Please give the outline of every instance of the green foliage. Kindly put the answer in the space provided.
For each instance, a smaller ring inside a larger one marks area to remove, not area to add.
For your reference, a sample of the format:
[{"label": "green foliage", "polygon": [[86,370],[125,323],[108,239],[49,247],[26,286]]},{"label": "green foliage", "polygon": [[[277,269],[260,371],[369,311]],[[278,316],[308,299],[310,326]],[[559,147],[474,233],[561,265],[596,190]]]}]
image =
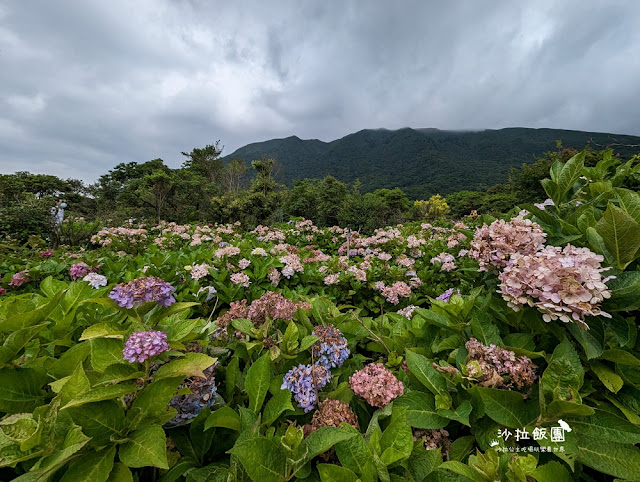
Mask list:
[{"label": "green foliage", "polygon": [[[6,243],[1,284],[8,292],[0,298],[0,474],[6,480],[363,480],[513,480],[634,479],[640,469],[640,358],[636,324],[640,295],[639,251],[640,197],[631,187],[640,173],[634,159],[623,163],[609,153],[591,163],[584,152],[550,165],[549,179],[541,183],[556,206],[523,205],[546,231],[548,245],[581,245],[602,254],[611,296],[600,306],[609,316],[587,316],[588,331],[573,323],[545,322],[533,306],[514,312],[497,292],[497,273],[478,273],[478,263],[459,252],[470,247],[474,227],[492,220],[489,215],[454,226],[442,220],[437,228],[424,229],[421,222],[402,224],[370,238],[353,234],[349,241],[357,252],[341,258],[347,233],[298,222],[250,231],[234,226],[181,226],[170,232],[149,228],[147,239],[85,251],[66,248],[40,258],[37,238],[26,247]],[[289,210],[304,209],[304,199],[314,200],[314,215],[330,220],[332,215],[363,230],[407,216],[410,206],[403,191],[383,189],[365,194],[332,178],[299,183],[285,200]],[[316,391],[318,400],[342,400],[353,412],[358,423],[318,426],[317,411],[305,412],[289,389],[282,389],[283,377],[294,367],[317,362],[315,326],[331,324],[347,339],[349,355],[342,365],[330,368],[331,379]],[[510,375],[479,378],[465,343],[472,337],[530,358],[536,367],[532,386],[509,386]],[[173,285],[176,302],[167,308],[148,301],[131,309],[121,308],[108,296],[115,284],[144,275],[161,277]],[[239,214],[254,209],[253,222],[268,214],[255,202],[283,203],[271,160],[264,159],[253,164],[257,174],[247,192],[219,191],[219,199],[237,200]],[[373,407],[350,386],[353,374],[371,362],[383,364],[402,384],[402,393],[384,407]],[[153,329],[166,332],[170,349],[142,363],[124,362],[122,351],[130,333]],[[190,394],[213,371],[215,388],[196,415],[181,426],[172,426],[181,398]],[[269,312],[262,318],[241,309],[273,290],[300,304],[283,318]],[[146,172],[125,164],[116,176],[138,176],[124,183],[123,193],[144,180],[183,182],[157,164]],[[108,278],[108,286],[93,289],[83,280],[70,281],[69,267],[82,260]],[[456,268],[447,272],[429,261],[440,253],[453,254]],[[298,255],[302,269],[284,270],[283,256]],[[550,441],[550,431],[567,423],[564,442]],[[19,286],[9,285],[14,273],[25,270],[30,280]],[[385,288],[413,283],[396,301]],[[450,287],[461,290],[447,301],[436,298]],[[238,255],[218,250],[222,241],[239,249]],[[486,196],[510,196],[499,185]],[[185,181],[202,182],[190,166]],[[546,430],[547,437],[533,440],[534,431]],[[527,431],[529,438],[515,439],[516,431]],[[237,283],[239,272],[247,276],[248,284]],[[334,194],[323,198],[319,185]],[[172,190],[163,209],[170,211]],[[447,246],[453,234],[460,245]],[[282,279],[272,284],[273,269]],[[342,195],[341,207],[331,201]],[[192,242],[204,233],[211,238]],[[329,256],[320,261],[317,249]]]}]

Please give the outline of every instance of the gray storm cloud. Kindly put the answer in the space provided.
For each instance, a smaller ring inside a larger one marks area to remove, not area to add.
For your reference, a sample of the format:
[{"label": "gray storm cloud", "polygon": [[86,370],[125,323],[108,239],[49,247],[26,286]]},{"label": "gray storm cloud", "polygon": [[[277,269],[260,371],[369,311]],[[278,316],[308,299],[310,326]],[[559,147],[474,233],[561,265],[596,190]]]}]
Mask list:
[{"label": "gray storm cloud", "polygon": [[640,3],[617,1],[558,1],[516,2],[503,1],[305,2],[218,2],[165,0],[111,1],[85,0],[47,1],[27,0],[0,2],[0,173],[27,170],[92,181],[119,162],[144,161],[160,157],[175,168],[183,161],[180,152],[221,140],[227,154],[247,143],[293,135],[330,140],[364,128],[436,127],[446,129],[477,129],[515,126],[563,128],[640,135],[638,64]]}]

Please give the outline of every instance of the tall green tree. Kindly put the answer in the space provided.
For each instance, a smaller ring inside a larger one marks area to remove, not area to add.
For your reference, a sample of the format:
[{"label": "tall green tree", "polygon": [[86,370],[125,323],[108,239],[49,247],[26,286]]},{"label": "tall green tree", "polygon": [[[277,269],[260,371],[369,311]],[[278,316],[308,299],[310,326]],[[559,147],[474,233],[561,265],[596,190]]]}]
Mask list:
[{"label": "tall green tree", "polygon": [[223,178],[224,163],[220,156],[224,148],[219,145],[220,141],[216,141],[215,144],[208,145],[203,148],[194,148],[190,153],[182,152],[182,155],[187,158],[184,162],[182,168],[191,170],[203,177],[210,183],[220,186],[222,182]]}]

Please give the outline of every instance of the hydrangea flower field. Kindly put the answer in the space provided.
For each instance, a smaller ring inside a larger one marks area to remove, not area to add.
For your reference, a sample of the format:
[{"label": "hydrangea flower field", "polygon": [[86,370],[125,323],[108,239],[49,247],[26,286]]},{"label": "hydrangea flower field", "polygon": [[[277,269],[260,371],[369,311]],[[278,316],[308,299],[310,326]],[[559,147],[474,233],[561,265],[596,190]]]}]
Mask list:
[{"label": "hydrangea flower field", "polygon": [[448,221],[391,226],[367,235],[339,227],[319,228],[303,218],[276,226],[142,224],[132,220],[125,226],[106,227],[94,235],[92,249],[33,250],[3,242],[0,264],[0,479],[24,481],[316,481],[560,481],[640,478],[640,363],[636,317],[640,302],[640,194],[626,187],[639,181],[640,169],[608,156],[589,169],[579,154],[566,163],[557,163],[543,184],[550,199],[541,204],[518,206],[504,219],[476,216]]}]

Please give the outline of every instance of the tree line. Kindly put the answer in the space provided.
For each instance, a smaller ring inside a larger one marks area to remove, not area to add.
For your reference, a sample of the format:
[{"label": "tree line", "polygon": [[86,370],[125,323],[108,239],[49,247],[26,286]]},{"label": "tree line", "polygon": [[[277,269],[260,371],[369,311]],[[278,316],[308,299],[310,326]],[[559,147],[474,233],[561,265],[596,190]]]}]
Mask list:
[{"label": "tree line", "polygon": [[[280,167],[276,159],[264,158],[247,163],[242,159],[223,160],[221,145],[217,142],[182,154],[185,158],[181,168],[170,169],[161,158],[143,162],[120,163],[89,186],[75,179],[62,180],[56,176],[23,172],[0,176],[0,196],[4,201],[0,207],[0,234],[24,241],[32,235],[47,236],[51,229],[50,211],[58,199],[65,199],[68,214],[106,225],[117,225],[130,218],[152,222],[160,221],[222,223],[239,221],[248,226],[286,221],[292,217],[305,217],[320,226],[342,225],[364,232],[370,232],[379,227],[402,222],[433,219],[447,215],[458,218],[475,211],[480,214],[505,212],[522,203],[543,200],[546,196],[539,181],[548,176],[550,166],[557,160],[566,161],[577,152],[558,143],[557,150],[544,153],[532,163],[512,169],[507,183],[495,185],[484,191],[458,191],[443,197],[435,193],[427,200],[410,199],[402,189],[396,187],[364,192],[359,181],[348,184],[331,176],[296,180],[291,189],[276,181]],[[587,147],[587,165],[595,164],[603,152]]]}]

